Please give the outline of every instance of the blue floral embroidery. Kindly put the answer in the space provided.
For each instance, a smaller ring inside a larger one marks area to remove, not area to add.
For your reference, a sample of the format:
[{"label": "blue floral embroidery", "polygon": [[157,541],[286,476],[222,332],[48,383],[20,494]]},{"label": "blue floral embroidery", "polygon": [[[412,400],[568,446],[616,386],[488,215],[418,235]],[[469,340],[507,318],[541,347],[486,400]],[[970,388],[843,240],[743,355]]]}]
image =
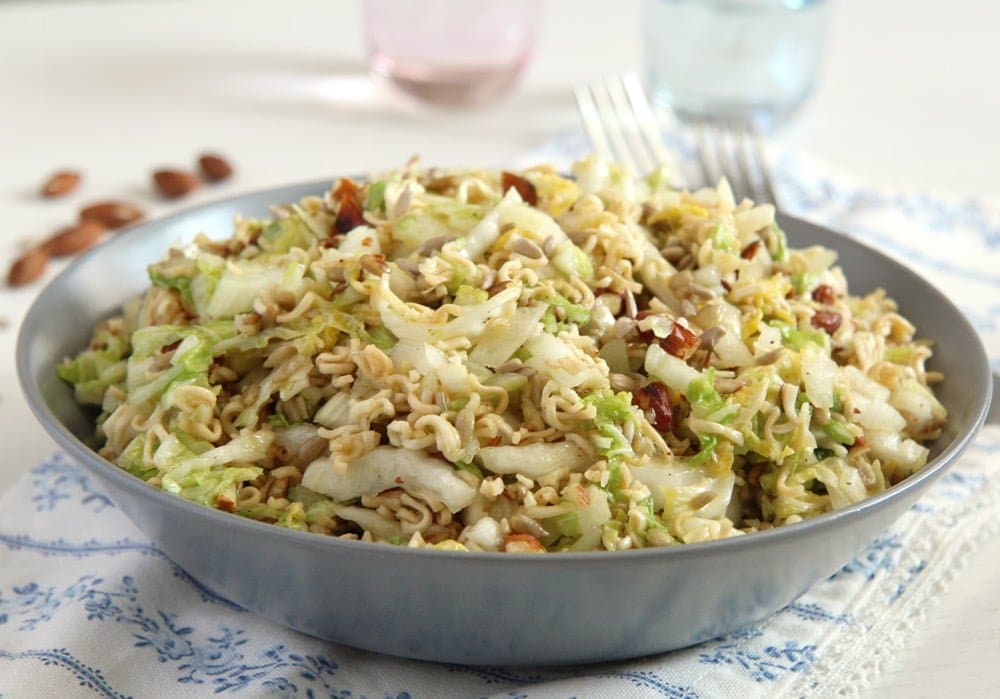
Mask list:
[{"label": "blue floral embroidery", "polygon": [[650,671],[631,671],[627,672],[613,673],[601,675],[603,677],[626,679],[636,687],[652,689],[660,693],[660,695],[669,699],[698,699],[699,695],[692,688],[685,686],[678,686],[665,681],[655,673]]},{"label": "blue floral embroidery", "polygon": [[[636,686],[655,690],[668,699],[697,699],[698,695],[690,688],[671,684],[652,671],[635,671],[633,672],[603,673],[591,675],[585,673],[573,675],[575,677],[593,677],[625,679]],[[547,677],[536,673],[523,673],[492,667],[483,667],[451,665],[449,671],[474,675],[488,685],[497,684],[507,684],[528,685],[555,679],[551,674]],[[508,693],[513,697],[528,697],[528,694],[520,694],[515,689]]]},{"label": "blue floral embroidery", "polygon": [[[787,172],[786,168],[779,168],[782,202],[788,210],[807,212],[835,205],[841,213],[832,216],[835,223],[842,221],[847,214],[856,214],[859,210],[892,208],[913,214],[919,206],[923,213],[948,211],[948,202],[925,199],[904,194],[887,197],[871,191],[846,187],[836,184],[824,177],[814,178],[807,185],[794,173]],[[915,247],[902,242],[899,238],[862,224],[852,218],[850,229],[853,234],[876,243],[883,248],[912,261],[920,262],[934,268],[985,284],[993,285],[1000,284],[1000,275],[983,271],[976,267],[955,263],[930,253],[923,247]],[[979,215],[969,215],[962,223],[978,233],[983,241],[992,248],[1000,245],[1000,229],[994,226],[983,211]],[[940,227],[950,231],[957,225],[953,212],[939,217]],[[949,224],[940,224],[945,219]]]},{"label": "blue floral embroidery", "polygon": [[964,500],[981,489],[987,478],[980,474],[969,474],[953,470],[945,475],[942,479],[942,486],[938,489],[941,495],[952,500]]},{"label": "blue floral embroidery", "polygon": [[980,439],[980,440],[970,445],[972,449],[985,452],[989,454],[1000,453],[1000,442],[993,442]]},{"label": "blue floral embroidery", "polygon": [[911,218],[918,218],[933,231],[952,233],[957,229],[975,231],[987,246],[993,248],[1000,247],[1000,221],[978,201],[970,199],[956,203],[922,192],[915,193],[905,192],[890,194],[883,194],[876,191],[836,183],[826,176],[817,176],[814,172],[803,176],[803,168],[791,157],[785,157],[778,168],[778,178],[782,186],[782,195],[788,190],[793,196],[798,196],[802,204],[814,208],[835,204],[847,211],[856,211],[860,209],[884,209],[895,210]]},{"label": "blue floral embroidery", "polygon": [[[335,661],[323,655],[297,654],[281,644],[253,653],[246,650],[247,639],[245,630],[222,626],[211,635],[197,633],[194,628],[181,623],[179,615],[160,610],[148,614],[141,601],[140,589],[133,577],[125,576],[115,585],[95,576],[84,576],[61,591],[31,583],[14,589],[12,595],[0,597],[1,624],[20,619],[20,630],[30,630],[52,619],[59,611],[75,606],[82,606],[89,621],[109,621],[131,627],[135,647],[151,650],[160,663],[175,665],[179,683],[195,685],[210,684],[215,693],[225,693],[257,686],[265,688],[269,694],[290,697],[300,696],[315,697],[318,691],[329,697],[349,696],[350,692],[334,686],[333,680],[339,667]],[[99,671],[87,668],[95,684],[104,679]],[[409,693],[396,694],[396,699],[406,699]],[[110,697],[120,697],[118,693],[105,693]]]},{"label": "blue floral embroidery", "polygon": [[92,690],[106,699],[130,699],[132,698],[113,689],[104,677],[101,671],[84,664],[63,648],[31,650],[16,653],[0,650],[0,659],[13,660],[37,659],[47,666],[56,666],[70,671],[76,678],[81,686]]},{"label": "blue floral embroidery", "polygon": [[532,684],[546,680],[543,675],[536,673],[524,673],[491,666],[476,666],[448,665],[447,670],[452,673],[473,675],[488,685],[501,684],[514,684],[521,685]]},{"label": "blue floral embroidery", "polygon": [[33,582],[22,586],[13,586],[13,595],[5,597],[0,590],[0,625],[6,624],[13,618],[21,618],[21,622],[17,628],[18,631],[30,631],[36,629],[40,624],[50,621],[59,609],[65,605],[87,597],[96,585],[104,581],[94,576],[83,576],[75,583],[58,592],[54,587],[44,588]]},{"label": "blue floral embroidery", "polygon": [[97,554],[116,555],[129,552],[134,552],[161,559],[170,566],[175,577],[182,579],[196,589],[203,600],[219,603],[238,611],[245,611],[238,605],[222,597],[203,585],[170,559],[162,550],[149,544],[135,542],[125,539],[109,543],[92,540],[74,544],[61,539],[47,541],[35,539],[26,535],[13,535],[0,533],[0,543],[13,550],[25,549],[37,551],[47,556],[68,555],[79,558]]},{"label": "blue floral embroidery", "polygon": [[32,469],[33,483],[36,493],[32,498],[37,511],[54,511],[61,501],[68,501],[78,497],[79,504],[90,509],[96,513],[115,506],[108,497],[92,488],[89,476],[79,467],[66,461],[62,453],[57,453],[49,460],[44,462]]},{"label": "blue floral embroidery", "polygon": [[881,570],[892,570],[895,566],[895,555],[903,548],[900,533],[891,531],[885,533],[873,542],[860,554],[851,561],[844,565],[842,569],[834,574],[833,578],[845,574],[859,573],[868,580],[872,580]]},{"label": "blue floral embroidery", "polygon": [[922,560],[916,564],[907,569],[907,576],[905,580],[899,584],[889,599],[889,604],[893,603],[901,597],[914,579],[926,569],[926,561]]},{"label": "blue floral embroidery", "polygon": [[801,645],[795,641],[787,640],[783,646],[768,645],[760,651],[754,651],[743,647],[737,643],[724,643],[707,652],[699,653],[699,662],[721,665],[727,665],[743,669],[755,682],[775,682],[787,673],[801,673],[807,670],[816,659],[816,648],[815,644]]},{"label": "blue floral embroidery", "polygon": [[845,624],[850,622],[853,617],[849,614],[838,614],[825,609],[816,603],[801,603],[795,602],[785,607],[782,611],[790,613],[806,621],[829,622],[840,624]]}]

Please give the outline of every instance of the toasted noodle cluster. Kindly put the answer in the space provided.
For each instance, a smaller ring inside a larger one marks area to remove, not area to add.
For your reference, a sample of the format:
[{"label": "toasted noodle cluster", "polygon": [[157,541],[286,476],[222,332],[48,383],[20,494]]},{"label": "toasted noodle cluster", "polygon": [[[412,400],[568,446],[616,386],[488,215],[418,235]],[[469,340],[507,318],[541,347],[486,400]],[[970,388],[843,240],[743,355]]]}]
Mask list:
[{"label": "toasted noodle cluster", "polygon": [[58,369],[80,401],[101,406],[97,434],[102,455],[150,484],[198,503],[289,528],[369,541],[453,550],[524,552],[615,550],[706,541],[793,523],[868,498],[922,468],[947,415],[927,385],[942,378],[924,369],[931,350],[882,291],[852,298],[831,249],[789,249],[771,206],[735,201],[727,183],[690,193],[671,189],[662,170],[638,181],[613,164],[590,160],[576,164],[572,179],[543,166],[520,172],[421,170],[415,162],[365,183],[341,180],[328,194],[273,208],[273,220],[239,219],[229,240],[199,239],[150,267],[151,289],[97,328],[90,347]]}]

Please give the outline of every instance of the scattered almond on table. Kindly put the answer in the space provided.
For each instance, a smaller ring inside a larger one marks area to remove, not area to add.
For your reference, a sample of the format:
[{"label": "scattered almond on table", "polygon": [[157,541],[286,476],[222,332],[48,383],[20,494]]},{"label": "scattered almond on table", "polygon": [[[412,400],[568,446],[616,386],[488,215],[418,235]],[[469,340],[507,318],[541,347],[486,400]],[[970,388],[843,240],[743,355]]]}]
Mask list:
[{"label": "scattered almond on table", "polygon": [[[106,232],[121,229],[145,218],[145,211],[134,203],[118,200],[102,200],[80,208],[78,223],[57,230],[41,244],[29,250],[13,262],[8,272],[7,285],[11,287],[24,286],[38,279],[44,272],[50,257],[69,256],[82,252],[96,244]],[[167,199],[177,199],[187,195],[199,187],[203,180],[210,182],[220,182],[232,176],[233,168],[229,161],[217,153],[205,152],[198,157],[197,164],[201,177],[192,172],[170,169],[154,170],[152,177],[154,186],[158,193]],[[40,193],[45,199],[66,196],[78,187],[83,175],[78,171],[65,169],[54,172],[42,185]]]},{"label": "scattered almond on table", "polygon": [[45,250],[39,247],[28,251],[15,261],[8,272],[7,281],[8,286],[13,287],[23,286],[32,282],[42,275],[48,262],[49,256]]},{"label": "scattered almond on table", "polygon": [[211,182],[216,182],[224,180],[230,177],[233,173],[233,169],[230,163],[220,155],[212,153],[205,153],[199,157],[198,162],[199,169],[204,179]]},{"label": "scattered almond on table", "polygon": [[184,171],[167,169],[155,170],[152,176],[155,187],[160,194],[169,199],[175,199],[185,196],[200,186],[200,179],[192,173]]},{"label": "scattered almond on table", "polygon": [[105,224],[95,220],[84,220],[77,224],[59,230],[40,246],[51,256],[67,256],[81,252],[91,247],[99,240],[106,230]]},{"label": "scattered almond on table", "polygon": [[89,205],[80,210],[79,215],[81,221],[96,221],[102,224],[108,229],[115,230],[131,224],[143,218],[146,214],[141,208],[134,204],[122,201],[108,200]]},{"label": "scattered almond on table", "polygon": [[48,198],[55,198],[64,196],[70,193],[77,188],[82,178],[80,172],[69,170],[62,170],[54,173],[45,181],[41,189],[41,196]]}]

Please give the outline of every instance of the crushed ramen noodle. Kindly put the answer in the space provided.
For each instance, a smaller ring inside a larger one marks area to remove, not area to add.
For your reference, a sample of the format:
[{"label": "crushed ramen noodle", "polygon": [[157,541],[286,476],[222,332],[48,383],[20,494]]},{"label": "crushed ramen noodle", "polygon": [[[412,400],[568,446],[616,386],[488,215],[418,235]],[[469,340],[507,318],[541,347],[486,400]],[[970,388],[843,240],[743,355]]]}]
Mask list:
[{"label": "crushed ramen noodle", "polygon": [[922,468],[947,416],[928,385],[942,377],[924,369],[931,350],[883,291],[851,297],[834,252],[823,247],[790,248],[770,206],[735,201],[728,184],[689,192],[672,189],[663,170],[637,180],[614,164],[591,160],[577,163],[570,179],[545,166],[518,172],[420,169],[416,161],[364,183],[341,179],[327,194],[273,207],[273,219],[238,219],[230,239],[196,241],[149,267],[150,290],[96,328],[90,347],[58,367],[80,402],[100,406],[96,433],[101,455],[149,484],[198,503],[279,526],[351,539],[460,551],[539,552],[617,550],[708,541],[800,521],[866,499]]}]

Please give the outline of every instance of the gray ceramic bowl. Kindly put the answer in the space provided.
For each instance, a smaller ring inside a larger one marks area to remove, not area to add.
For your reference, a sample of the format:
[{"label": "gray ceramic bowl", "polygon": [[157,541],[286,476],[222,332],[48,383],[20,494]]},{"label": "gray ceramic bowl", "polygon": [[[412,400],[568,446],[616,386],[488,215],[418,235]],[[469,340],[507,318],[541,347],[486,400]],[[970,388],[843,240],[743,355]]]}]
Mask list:
[{"label": "gray ceramic bowl", "polygon": [[86,344],[94,324],[147,286],[145,265],[160,258],[170,244],[189,241],[199,230],[215,236],[229,235],[234,214],[265,215],[269,204],[290,201],[326,190],[327,182],[314,182],[235,197],[135,227],[82,256],[43,291],[24,320],[17,349],[18,373],[32,410],[57,442],[90,471],[132,520],[195,578],[222,595],[271,620],[321,638],[388,654],[456,663],[537,665],[602,661],[640,656],[695,644],[761,618],[789,603],[816,581],[830,575],[907,509],[965,448],[988,414],[991,379],[983,346],[967,320],[933,286],[904,267],[856,241],[803,221],[785,217],[780,220],[794,245],[822,244],[836,249],[856,294],[882,285],[896,299],[923,336],[936,340],[933,367],[947,376],[938,393],[951,418],[925,469],[891,490],[846,509],[798,524],[735,539],[661,549],[538,556],[430,551],[346,541],[283,529],[199,506],[149,486],[98,456],[83,443],[92,433],[92,416],[75,404],[69,387],[56,378],[54,365]]}]

